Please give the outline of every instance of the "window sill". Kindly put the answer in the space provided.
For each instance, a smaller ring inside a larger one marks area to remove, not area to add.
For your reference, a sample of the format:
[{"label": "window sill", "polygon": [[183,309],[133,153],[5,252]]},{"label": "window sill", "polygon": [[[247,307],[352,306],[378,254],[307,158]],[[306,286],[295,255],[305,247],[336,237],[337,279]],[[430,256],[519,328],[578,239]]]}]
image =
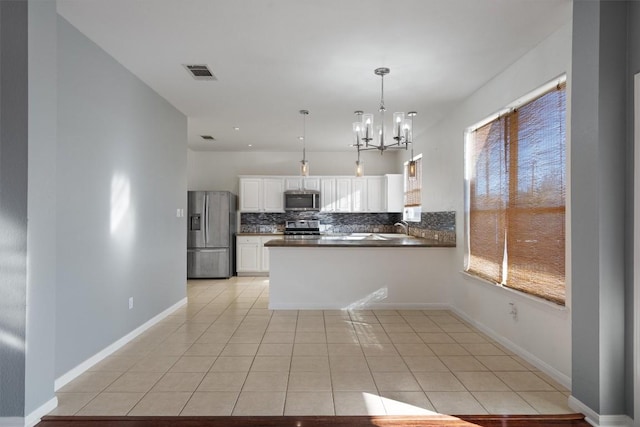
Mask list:
[{"label": "window sill", "polygon": [[529,294],[494,283],[465,271],[459,271],[466,279],[480,283],[493,289],[497,289],[503,292],[507,292],[507,295],[515,297],[523,301],[546,309],[555,313],[564,313],[568,314],[570,312],[568,305],[563,306]]}]

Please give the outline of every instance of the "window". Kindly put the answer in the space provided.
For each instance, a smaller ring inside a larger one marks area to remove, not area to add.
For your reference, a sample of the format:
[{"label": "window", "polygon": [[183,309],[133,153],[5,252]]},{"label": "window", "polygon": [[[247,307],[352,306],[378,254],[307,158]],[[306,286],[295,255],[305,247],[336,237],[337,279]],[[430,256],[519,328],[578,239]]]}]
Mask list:
[{"label": "window", "polygon": [[468,133],[465,148],[466,192],[465,218],[467,238],[466,271],[497,284],[540,297],[561,305],[565,304],[565,187],[566,151],[565,147],[566,91],[564,82],[539,96]]},{"label": "window", "polygon": [[422,153],[412,158],[415,163],[415,176],[411,177],[409,172],[410,170],[410,162],[408,161],[404,163],[404,201],[403,220],[411,222],[421,222],[421,195],[422,173]]}]

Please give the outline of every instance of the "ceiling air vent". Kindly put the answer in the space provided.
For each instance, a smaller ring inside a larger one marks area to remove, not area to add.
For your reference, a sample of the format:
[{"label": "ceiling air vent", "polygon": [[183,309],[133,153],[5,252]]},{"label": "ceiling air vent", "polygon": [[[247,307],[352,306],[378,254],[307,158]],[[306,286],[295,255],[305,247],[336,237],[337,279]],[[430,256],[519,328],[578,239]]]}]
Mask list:
[{"label": "ceiling air vent", "polygon": [[184,66],[193,78],[197,80],[218,80],[215,76],[210,70],[207,65],[185,65]]},{"label": "ceiling air vent", "polygon": [[209,135],[201,135],[201,138],[208,141],[215,141],[215,138],[213,136]]}]

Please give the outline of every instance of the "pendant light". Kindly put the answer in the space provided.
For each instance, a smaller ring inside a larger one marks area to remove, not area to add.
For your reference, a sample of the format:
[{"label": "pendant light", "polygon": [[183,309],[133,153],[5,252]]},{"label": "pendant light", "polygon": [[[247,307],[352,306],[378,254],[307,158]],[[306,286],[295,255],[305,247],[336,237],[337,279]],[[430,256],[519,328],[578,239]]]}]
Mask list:
[{"label": "pendant light", "polygon": [[302,138],[303,146],[303,156],[301,161],[300,172],[301,176],[305,176],[305,177],[309,175],[309,163],[306,159],[306,117],[310,112],[307,110],[299,110],[299,112],[303,117],[303,134]]},{"label": "pendant light", "polygon": [[358,150],[358,158],[356,162],[355,161],[356,166],[355,175],[357,177],[362,177],[364,174],[364,166],[360,160],[360,153]]},{"label": "pendant light", "polygon": [[[410,179],[415,180],[417,176],[417,163],[414,159],[413,144],[411,144],[411,151],[409,160],[408,165],[408,175]],[[410,117],[410,125],[406,131],[408,139],[412,140],[413,121],[413,117],[417,116],[417,112],[411,111],[406,114]]]}]

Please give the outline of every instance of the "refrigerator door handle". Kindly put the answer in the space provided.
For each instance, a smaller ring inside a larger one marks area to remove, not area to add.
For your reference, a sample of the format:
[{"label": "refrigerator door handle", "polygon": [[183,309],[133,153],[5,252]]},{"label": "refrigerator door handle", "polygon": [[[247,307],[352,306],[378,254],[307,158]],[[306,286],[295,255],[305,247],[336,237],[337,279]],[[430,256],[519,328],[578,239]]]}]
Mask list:
[{"label": "refrigerator door handle", "polygon": [[203,199],[204,227],[204,239],[205,247],[208,243],[208,234],[209,221],[208,217],[209,203],[208,194],[205,194]]}]

